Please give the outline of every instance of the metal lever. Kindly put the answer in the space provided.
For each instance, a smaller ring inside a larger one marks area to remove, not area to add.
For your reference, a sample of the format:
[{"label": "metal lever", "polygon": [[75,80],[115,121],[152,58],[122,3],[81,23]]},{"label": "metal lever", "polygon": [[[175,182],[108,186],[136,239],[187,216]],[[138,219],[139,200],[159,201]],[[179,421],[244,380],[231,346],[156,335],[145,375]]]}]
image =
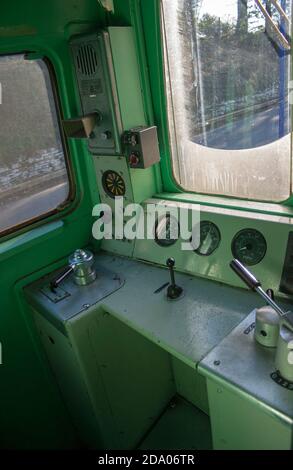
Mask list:
[{"label": "metal lever", "polygon": [[73,266],[70,266],[61,274],[56,278],[51,281],[50,286],[51,290],[53,291],[57,288],[59,287],[60,283],[70,275],[74,270]]},{"label": "metal lever", "polygon": [[58,275],[58,277],[52,280],[50,284],[51,290],[54,291],[64,279],[66,279],[73,271],[74,275],[74,281],[77,285],[81,286],[85,286],[95,281],[97,276],[94,267],[94,257],[92,253],[88,250],[77,249],[68,259],[69,265],[63,273]]},{"label": "metal lever", "polygon": [[168,258],[166,262],[167,267],[168,267],[170,272],[171,282],[167,290],[167,298],[170,300],[175,300],[179,298],[182,294],[183,293],[183,289],[179,286],[176,285],[175,280],[174,268],[175,264],[175,259],[173,258]]},{"label": "metal lever", "polygon": [[232,269],[249,288],[254,291],[258,293],[265,301],[269,305],[282,317],[286,314],[265,291],[262,289],[261,284],[249,270],[239,261],[239,260],[235,259],[231,261],[230,266]]}]

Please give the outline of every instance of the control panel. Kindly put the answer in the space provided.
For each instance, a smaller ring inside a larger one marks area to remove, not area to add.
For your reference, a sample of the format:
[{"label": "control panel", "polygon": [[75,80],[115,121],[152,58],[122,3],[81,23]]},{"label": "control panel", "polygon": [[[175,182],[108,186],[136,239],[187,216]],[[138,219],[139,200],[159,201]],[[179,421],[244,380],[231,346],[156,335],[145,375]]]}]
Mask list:
[{"label": "control panel", "polygon": [[81,104],[82,111],[84,115],[95,115],[95,125],[89,136],[89,150],[94,154],[120,154],[120,137],[122,130],[121,118],[118,103],[118,99],[113,66],[109,36],[107,32],[100,32],[100,33],[74,38],[70,43],[74,64]]},{"label": "control panel", "polygon": [[[241,281],[230,271],[229,264],[232,258],[236,258],[246,266],[250,267],[255,275],[262,279],[265,288],[271,287],[277,295],[283,294],[290,295],[293,291],[290,280],[293,276],[292,258],[293,252],[293,241],[291,219],[272,215],[263,215],[261,221],[258,213],[198,205],[152,198],[144,202],[144,215],[145,233],[147,233],[147,216],[149,203],[155,205],[157,216],[156,220],[153,224],[153,237],[136,240],[134,252],[134,257],[158,264],[164,265],[168,256],[176,259],[177,270],[212,279],[232,285],[242,287]],[[184,213],[188,213],[189,232],[195,229],[200,238],[195,245],[186,250],[183,245],[188,242],[184,233],[185,229],[179,217]],[[191,215],[191,211],[198,211],[198,220],[193,223]],[[177,211],[178,217],[174,216],[174,210]]]}]

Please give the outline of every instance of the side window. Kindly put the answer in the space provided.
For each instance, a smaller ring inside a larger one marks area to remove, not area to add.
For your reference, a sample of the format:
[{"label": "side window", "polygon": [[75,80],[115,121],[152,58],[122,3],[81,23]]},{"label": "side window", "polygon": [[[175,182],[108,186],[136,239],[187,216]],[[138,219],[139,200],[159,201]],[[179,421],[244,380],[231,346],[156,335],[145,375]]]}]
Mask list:
[{"label": "side window", "polygon": [[266,1],[254,0],[162,0],[162,12],[165,49],[165,66],[173,171],[175,179],[186,190],[209,194],[222,195],[262,201],[284,201],[290,196],[292,175],[291,154],[292,87],[291,76],[291,0]]},{"label": "side window", "polygon": [[70,185],[65,156],[59,124],[56,104],[50,75],[46,62],[42,60],[28,60],[21,54],[11,56],[0,56],[0,206],[0,233],[12,230],[17,227],[54,211],[69,198]]}]

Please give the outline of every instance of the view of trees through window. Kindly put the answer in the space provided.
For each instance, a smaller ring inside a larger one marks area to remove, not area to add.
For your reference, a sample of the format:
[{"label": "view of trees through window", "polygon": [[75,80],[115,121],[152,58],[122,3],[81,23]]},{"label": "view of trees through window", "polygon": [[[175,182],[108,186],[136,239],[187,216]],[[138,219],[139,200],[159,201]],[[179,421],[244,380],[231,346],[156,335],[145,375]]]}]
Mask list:
[{"label": "view of trees through window", "polygon": [[[167,85],[174,174],[179,183],[189,190],[265,200],[283,200],[290,195],[290,154],[289,133],[291,129],[291,121],[289,100],[290,68],[290,44],[291,0],[277,0],[287,16],[281,15],[274,1],[238,0],[175,0],[171,2],[163,0],[163,22],[165,42]],[[259,8],[259,2],[264,6],[267,15]],[[215,153],[211,149],[222,150]]]}]

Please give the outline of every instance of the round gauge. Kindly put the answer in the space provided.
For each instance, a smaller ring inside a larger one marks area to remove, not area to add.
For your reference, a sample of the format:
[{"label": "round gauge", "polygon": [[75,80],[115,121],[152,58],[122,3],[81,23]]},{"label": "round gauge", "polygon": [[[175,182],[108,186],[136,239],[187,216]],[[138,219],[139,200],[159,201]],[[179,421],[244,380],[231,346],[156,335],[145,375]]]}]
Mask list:
[{"label": "round gauge", "polygon": [[221,239],[221,235],[219,230],[217,226],[213,222],[207,221],[202,221],[200,224],[200,243],[197,249],[194,250],[195,253],[202,256],[208,256],[212,254],[219,246]]},{"label": "round gauge", "polygon": [[173,245],[177,241],[179,237],[180,229],[178,221],[173,217],[169,215],[164,215],[161,219],[156,222],[155,227],[155,240],[158,245],[164,247],[168,247]]},{"label": "round gauge", "polygon": [[256,265],[263,259],[266,253],[267,249],[267,245],[266,241],[264,237],[258,230],[254,229],[244,229],[237,233],[232,242],[232,250],[233,256],[241,262],[248,266]]},{"label": "round gauge", "polygon": [[121,175],[113,170],[108,170],[103,173],[102,180],[102,182],[103,188],[107,195],[113,198],[120,196],[124,196],[126,191],[126,188],[125,183]]}]

